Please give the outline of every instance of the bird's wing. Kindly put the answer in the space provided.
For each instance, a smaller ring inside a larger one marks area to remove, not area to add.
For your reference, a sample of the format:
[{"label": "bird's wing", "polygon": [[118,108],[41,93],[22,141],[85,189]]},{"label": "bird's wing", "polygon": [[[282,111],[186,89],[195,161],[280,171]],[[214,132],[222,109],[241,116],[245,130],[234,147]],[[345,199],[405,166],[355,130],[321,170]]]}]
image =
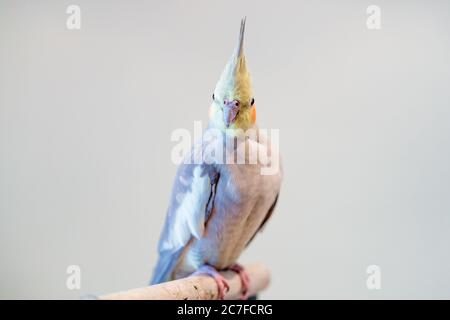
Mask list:
[{"label": "bird's wing", "polygon": [[211,201],[213,201],[213,196],[218,178],[212,165],[202,164],[182,164],[177,173],[172,193],[171,201],[169,207],[164,228],[160,238],[158,247],[159,255],[159,260],[155,268],[151,283],[156,284],[169,280],[170,275],[175,267],[181,253],[192,237],[199,239],[203,233],[205,224],[212,209]]},{"label": "bird's wing", "polygon": [[[279,185],[276,194],[275,198],[271,206],[265,216],[259,227],[254,234],[247,243],[246,246],[248,246],[250,242],[254,239],[257,233],[261,231],[267,222],[271,217],[277,204],[277,203],[279,196]],[[263,146],[263,147],[271,145],[269,139],[266,134],[262,131],[258,131],[258,147]],[[281,169],[281,164],[280,166],[280,171]],[[282,176],[281,174],[280,177]]]},{"label": "bird's wing", "polygon": [[246,246],[250,245],[249,244],[254,238],[258,232],[260,232],[272,215],[275,208],[278,200],[279,194],[277,194],[273,203],[269,209],[266,215],[261,224],[254,234],[247,243]]}]

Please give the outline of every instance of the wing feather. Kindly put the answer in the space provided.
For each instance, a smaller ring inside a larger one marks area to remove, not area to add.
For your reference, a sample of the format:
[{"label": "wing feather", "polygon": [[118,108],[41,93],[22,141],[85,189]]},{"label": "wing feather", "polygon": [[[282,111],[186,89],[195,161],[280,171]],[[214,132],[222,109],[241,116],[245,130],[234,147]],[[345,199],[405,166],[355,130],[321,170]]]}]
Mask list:
[{"label": "wing feather", "polygon": [[257,233],[261,231],[265,225],[272,215],[276,206],[278,200],[279,194],[277,194],[275,199],[273,203],[269,209],[266,215],[261,224],[254,234],[247,243],[246,245],[247,247],[252,240],[253,240]]},{"label": "wing feather", "polygon": [[163,231],[161,235],[158,247],[159,255],[159,260],[155,268],[151,283],[155,284],[168,281],[182,251],[192,237],[199,239],[203,235],[208,206],[213,190],[210,173],[211,167],[207,165],[182,164],[177,173],[170,204],[167,215]]}]

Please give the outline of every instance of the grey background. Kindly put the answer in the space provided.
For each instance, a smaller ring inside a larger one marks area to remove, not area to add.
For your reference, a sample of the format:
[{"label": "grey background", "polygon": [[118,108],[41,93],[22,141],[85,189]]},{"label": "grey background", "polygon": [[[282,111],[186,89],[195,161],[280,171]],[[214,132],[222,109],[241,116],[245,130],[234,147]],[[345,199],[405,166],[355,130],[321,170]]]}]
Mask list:
[{"label": "grey background", "polygon": [[[242,256],[241,262],[263,261],[271,270],[273,279],[263,298],[450,298],[450,168],[450,2],[444,1],[141,1],[0,1],[0,298],[75,298],[87,293],[106,293],[147,284],[156,258],[156,245],[165,214],[176,166],[170,161],[170,133],[177,128],[193,129],[193,120],[206,121],[212,90],[234,46],[241,16],[247,16],[246,54],[253,78],[260,127],[280,129],[285,178],[278,209],[267,227]],[[73,263],[82,269],[82,289],[74,292],[66,289],[66,268]],[[366,288],[366,268],[373,263],[382,269],[382,290],[371,291]],[[67,5],[78,4],[82,11],[82,28],[78,31],[66,30]],[[366,29],[366,7],[372,4],[381,6],[382,30]]]}]

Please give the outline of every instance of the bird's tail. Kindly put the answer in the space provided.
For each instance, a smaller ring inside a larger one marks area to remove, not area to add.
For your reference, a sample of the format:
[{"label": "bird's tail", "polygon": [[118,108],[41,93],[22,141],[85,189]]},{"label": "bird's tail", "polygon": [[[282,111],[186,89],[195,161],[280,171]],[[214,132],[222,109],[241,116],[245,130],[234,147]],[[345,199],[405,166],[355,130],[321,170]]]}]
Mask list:
[{"label": "bird's tail", "polygon": [[173,253],[160,253],[159,259],[154,270],[152,278],[150,282],[150,285],[158,284],[163,282],[170,281],[170,275],[175,267],[177,261],[181,250],[177,252]]}]

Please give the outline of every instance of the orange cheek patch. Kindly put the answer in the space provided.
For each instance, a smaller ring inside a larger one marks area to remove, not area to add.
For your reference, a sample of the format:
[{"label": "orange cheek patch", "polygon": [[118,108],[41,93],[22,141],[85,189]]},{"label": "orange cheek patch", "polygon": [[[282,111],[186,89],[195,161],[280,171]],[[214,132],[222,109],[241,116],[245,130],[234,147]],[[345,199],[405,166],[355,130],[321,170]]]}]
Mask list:
[{"label": "orange cheek patch", "polygon": [[251,122],[254,124],[256,121],[256,106],[253,106],[251,110]]}]

